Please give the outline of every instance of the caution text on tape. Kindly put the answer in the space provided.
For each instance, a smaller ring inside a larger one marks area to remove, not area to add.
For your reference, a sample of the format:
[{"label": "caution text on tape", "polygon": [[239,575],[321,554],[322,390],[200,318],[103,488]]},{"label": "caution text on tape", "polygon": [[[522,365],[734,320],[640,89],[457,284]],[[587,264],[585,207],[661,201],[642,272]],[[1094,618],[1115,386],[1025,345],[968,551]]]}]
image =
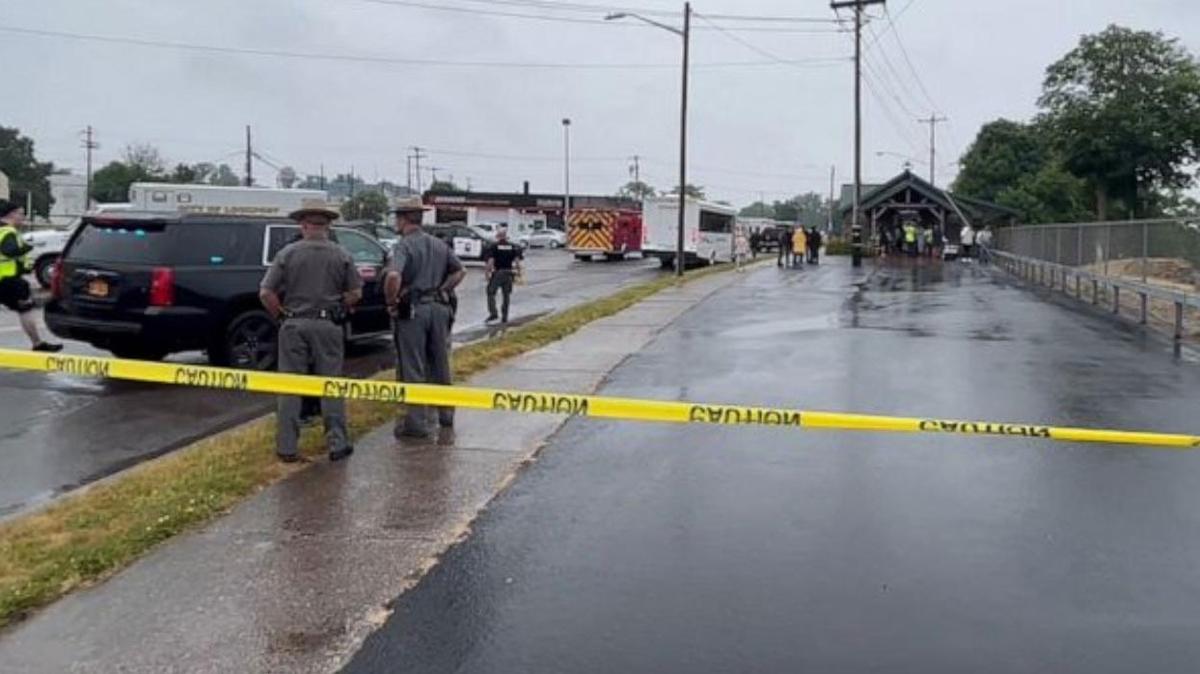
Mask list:
[{"label": "caution text on tape", "polygon": [[1180,434],[1060,427],[1024,424],[914,418],[626,398],[405,383],[371,379],[364,380],[241,370],[204,366],[19,351],[0,349],[0,368],[57,373],[82,377],[118,379],[162,384],[287,395],[340,398],[382,403],[448,406],[522,413],[543,413],[637,421],[744,426],[767,426],[856,431],[1002,436],[1063,441],[1127,444],[1184,449],[1200,448],[1200,436]]}]

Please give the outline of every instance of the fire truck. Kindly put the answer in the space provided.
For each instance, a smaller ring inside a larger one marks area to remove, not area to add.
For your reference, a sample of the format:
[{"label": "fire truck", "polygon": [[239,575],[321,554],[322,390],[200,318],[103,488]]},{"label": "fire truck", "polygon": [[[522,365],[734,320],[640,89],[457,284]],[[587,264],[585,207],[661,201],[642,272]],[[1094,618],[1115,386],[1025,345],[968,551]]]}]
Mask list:
[{"label": "fire truck", "polygon": [[601,255],[610,260],[624,259],[627,253],[637,252],[641,250],[643,222],[641,213],[637,210],[588,208],[572,211],[569,217],[567,231],[569,249],[578,260],[588,260],[594,255]]}]

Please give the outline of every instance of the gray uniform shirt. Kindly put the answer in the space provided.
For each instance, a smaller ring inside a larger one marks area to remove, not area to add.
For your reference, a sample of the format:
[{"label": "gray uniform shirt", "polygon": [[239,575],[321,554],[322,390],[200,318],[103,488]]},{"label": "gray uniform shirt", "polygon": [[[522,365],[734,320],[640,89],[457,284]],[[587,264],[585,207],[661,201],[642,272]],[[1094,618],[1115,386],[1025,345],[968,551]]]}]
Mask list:
[{"label": "gray uniform shirt", "polygon": [[394,246],[390,269],[400,275],[402,286],[416,292],[436,290],[441,287],[448,275],[463,269],[462,263],[444,242],[422,230],[417,230],[402,237]]},{"label": "gray uniform shirt", "polygon": [[286,246],[277,254],[260,285],[280,295],[285,311],[298,314],[307,314],[332,309],[342,304],[344,293],[362,288],[362,281],[351,255],[340,245],[328,240],[300,240]]}]

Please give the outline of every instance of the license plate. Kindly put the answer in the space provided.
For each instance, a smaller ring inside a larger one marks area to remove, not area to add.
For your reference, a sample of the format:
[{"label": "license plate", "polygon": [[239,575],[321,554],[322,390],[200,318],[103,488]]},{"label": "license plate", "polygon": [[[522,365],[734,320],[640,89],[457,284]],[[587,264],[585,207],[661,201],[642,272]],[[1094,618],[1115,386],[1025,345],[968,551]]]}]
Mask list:
[{"label": "license plate", "polygon": [[86,290],[87,294],[94,297],[107,297],[109,293],[109,284],[104,279],[92,279],[87,283]]}]

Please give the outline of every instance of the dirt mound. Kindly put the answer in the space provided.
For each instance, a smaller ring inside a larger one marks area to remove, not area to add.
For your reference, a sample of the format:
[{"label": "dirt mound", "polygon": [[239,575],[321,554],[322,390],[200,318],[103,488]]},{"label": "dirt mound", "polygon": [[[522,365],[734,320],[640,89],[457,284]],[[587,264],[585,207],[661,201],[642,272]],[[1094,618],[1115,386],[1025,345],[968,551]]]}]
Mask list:
[{"label": "dirt mound", "polygon": [[[1147,258],[1146,263],[1146,273],[1149,281],[1158,285],[1181,286],[1193,287],[1197,279],[1196,269],[1189,261],[1179,258]],[[1107,275],[1141,281],[1143,271],[1142,260],[1138,258],[1115,260],[1107,262]],[[1105,274],[1106,266],[1103,262],[1082,267],[1086,271],[1101,275]]]}]

